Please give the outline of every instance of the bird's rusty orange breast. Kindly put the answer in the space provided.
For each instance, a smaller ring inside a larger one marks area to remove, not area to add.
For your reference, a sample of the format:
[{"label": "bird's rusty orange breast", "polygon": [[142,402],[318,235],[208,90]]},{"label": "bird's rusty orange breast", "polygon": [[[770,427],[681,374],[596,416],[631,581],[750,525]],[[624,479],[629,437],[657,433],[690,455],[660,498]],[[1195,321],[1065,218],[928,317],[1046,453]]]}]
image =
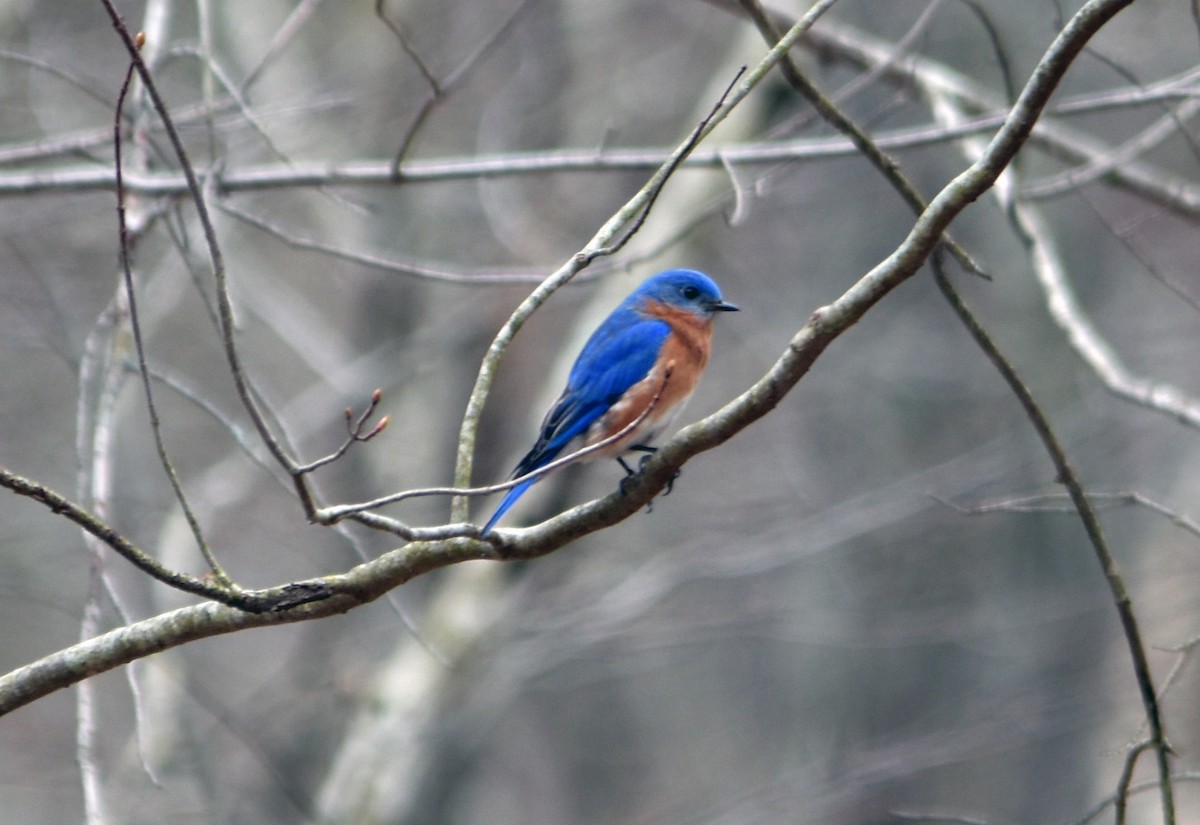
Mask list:
[{"label": "bird's rusty orange breast", "polygon": [[640,308],[644,316],[665,320],[672,330],[663,343],[657,362],[644,379],[631,387],[597,424],[588,440],[593,443],[624,428],[645,412],[648,406],[654,405],[644,420],[632,434],[602,451],[602,455],[617,455],[627,449],[630,444],[643,443],[648,433],[652,434],[665,427],[695,390],[708,360],[711,348],[712,320],[656,301],[647,301]]},{"label": "bird's rusty orange breast", "polygon": [[660,361],[674,359],[678,367],[695,373],[690,386],[694,389],[710,355],[713,322],[712,317],[701,317],[690,311],[655,301],[645,301],[641,308],[642,314],[665,321],[673,330],[664,343]]}]

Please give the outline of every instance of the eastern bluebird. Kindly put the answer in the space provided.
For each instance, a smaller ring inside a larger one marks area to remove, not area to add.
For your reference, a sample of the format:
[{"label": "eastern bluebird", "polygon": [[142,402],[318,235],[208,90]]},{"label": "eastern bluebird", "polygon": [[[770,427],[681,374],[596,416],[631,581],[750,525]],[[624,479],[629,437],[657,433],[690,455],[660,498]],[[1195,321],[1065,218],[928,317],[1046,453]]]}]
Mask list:
[{"label": "eastern bluebird", "polygon": [[[544,419],[536,443],[515,468],[510,478],[517,478],[544,467],[561,454],[602,442],[638,421],[627,434],[588,457],[615,456],[629,474],[633,473],[619,456],[628,451],[654,452],[649,443],[669,425],[695,390],[710,353],[713,319],[717,312],[736,311],[738,307],[723,300],[719,287],[707,276],[694,270],[672,269],[651,277],[630,294],[590,336],[571,369],[566,387]],[[485,535],[535,481],[536,477],[510,489],[483,529]]]}]

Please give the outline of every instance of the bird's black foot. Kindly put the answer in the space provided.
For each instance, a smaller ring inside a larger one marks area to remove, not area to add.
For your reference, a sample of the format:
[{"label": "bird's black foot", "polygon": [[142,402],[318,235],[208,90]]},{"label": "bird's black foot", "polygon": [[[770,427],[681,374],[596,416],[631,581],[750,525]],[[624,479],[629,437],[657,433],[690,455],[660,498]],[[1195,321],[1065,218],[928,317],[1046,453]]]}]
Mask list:
[{"label": "bird's black foot", "polygon": [[681,476],[682,470],[676,470],[668,481],[664,491],[662,495],[665,497],[672,493],[675,481]]},{"label": "bird's black foot", "polygon": [[[617,460],[627,475],[620,482],[619,486],[622,496],[626,494],[628,484],[633,477],[641,473],[647,463],[658,448],[647,445],[633,445],[629,450],[644,453],[639,459],[636,470],[630,467],[623,457],[617,457]],[[669,480],[663,493],[664,497],[672,492],[675,481],[681,476],[681,471],[676,471]],[[647,505],[647,513],[653,512],[653,499]]]}]

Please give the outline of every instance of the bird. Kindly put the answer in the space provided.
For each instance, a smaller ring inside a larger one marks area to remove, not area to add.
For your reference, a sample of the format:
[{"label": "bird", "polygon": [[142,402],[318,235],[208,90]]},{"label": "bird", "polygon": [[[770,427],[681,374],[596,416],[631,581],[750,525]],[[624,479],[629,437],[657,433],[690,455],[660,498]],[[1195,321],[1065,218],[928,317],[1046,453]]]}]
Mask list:
[{"label": "bird", "polygon": [[[672,269],[651,276],[626,297],[592,333],[575,360],[564,389],[545,416],[535,443],[508,478],[515,479],[547,466],[561,455],[614,439],[581,461],[601,456],[617,458],[629,477],[635,473],[620,456],[629,451],[653,453],[652,441],[672,423],[694,391],[710,356],[713,321],[718,313],[738,311],[739,307],[725,301],[717,284],[706,274],[692,269]],[[511,487],[481,532],[486,535],[541,475]]]}]

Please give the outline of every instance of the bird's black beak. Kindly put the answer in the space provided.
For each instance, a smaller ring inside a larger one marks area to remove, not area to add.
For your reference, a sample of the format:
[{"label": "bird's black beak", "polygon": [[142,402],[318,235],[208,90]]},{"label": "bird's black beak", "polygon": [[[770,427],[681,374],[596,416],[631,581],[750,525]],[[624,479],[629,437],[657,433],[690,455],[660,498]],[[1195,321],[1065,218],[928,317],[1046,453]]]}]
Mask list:
[{"label": "bird's black beak", "polygon": [[711,307],[712,311],[728,312],[739,311],[739,307],[733,304],[723,300],[714,303]]}]

